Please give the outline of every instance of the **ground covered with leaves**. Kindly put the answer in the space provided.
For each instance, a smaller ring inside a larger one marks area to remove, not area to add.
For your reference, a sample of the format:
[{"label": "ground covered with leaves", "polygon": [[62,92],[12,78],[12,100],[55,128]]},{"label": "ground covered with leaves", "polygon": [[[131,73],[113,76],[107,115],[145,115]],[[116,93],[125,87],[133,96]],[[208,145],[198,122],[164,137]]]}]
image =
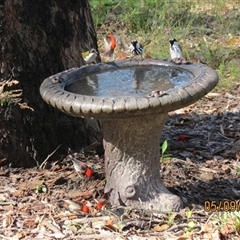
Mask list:
[{"label": "ground covered with leaves", "polygon": [[103,157],[94,153],[95,147],[83,153],[73,153],[74,158],[86,163],[95,172],[91,178],[77,173],[73,166],[70,156],[61,156],[53,162],[45,161],[40,167],[28,169],[20,168],[1,167],[0,176],[0,222],[2,226],[0,233],[0,239],[160,239],[176,239],[180,240],[195,239],[240,239],[240,204],[238,200],[240,196],[240,165],[239,161],[240,151],[240,104],[239,100],[240,92],[240,85],[236,85],[235,89],[228,92],[210,93],[198,102],[187,107],[170,113],[161,138],[161,144],[167,139],[168,147],[161,157],[161,174],[164,184],[174,193],[181,197],[185,205],[183,210],[178,213],[163,213],[143,211],[129,208],[112,206],[104,203],[103,207],[99,208],[99,200],[104,192],[105,178]]}]

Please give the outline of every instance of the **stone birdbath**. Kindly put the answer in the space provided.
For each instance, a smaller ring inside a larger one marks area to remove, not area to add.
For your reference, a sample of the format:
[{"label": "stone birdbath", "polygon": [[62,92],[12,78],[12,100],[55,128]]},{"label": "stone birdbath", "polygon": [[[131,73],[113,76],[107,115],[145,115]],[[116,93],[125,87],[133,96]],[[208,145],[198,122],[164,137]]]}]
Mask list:
[{"label": "stone birdbath", "polygon": [[111,204],[157,211],[179,211],[183,206],[181,199],[169,191],[163,184],[160,177],[160,136],[169,112],[186,106],[195,102],[205,95],[215,87],[218,81],[218,77],[215,71],[205,65],[196,63],[183,65],[177,65],[171,62],[154,59],[146,59],[142,60],[127,60],[98,64],[70,69],[56,74],[45,79],[40,88],[40,92],[44,101],[63,112],[76,117],[101,119],[102,123],[103,141],[105,152],[105,169],[107,182],[105,188],[105,192],[112,190],[109,200]]}]

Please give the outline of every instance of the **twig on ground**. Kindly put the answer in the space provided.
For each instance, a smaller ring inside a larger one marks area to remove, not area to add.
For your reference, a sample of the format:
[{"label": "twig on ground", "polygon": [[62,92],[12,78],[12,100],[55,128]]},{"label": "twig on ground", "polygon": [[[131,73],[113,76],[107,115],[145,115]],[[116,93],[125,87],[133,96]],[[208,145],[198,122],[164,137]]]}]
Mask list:
[{"label": "twig on ground", "polygon": [[208,223],[215,213],[214,211],[209,217],[206,222],[207,225]]},{"label": "twig on ground", "polygon": [[226,139],[230,141],[231,141],[234,139],[227,137],[221,133],[219,132],[217,132],[217,134]]},{"label": "twig on ground", "polygon": [[0,237],[7,240],[17,240],[19,238],[12,237],[8,237],[1,234],[0,233]]},{"label": "twig on ground", "polygon": [[[167,228],[167,232],[171,232],[175,231],[179,229],[183,229],[188,227],[190,226],[186,223],[184,223],[182,224],[175,225],[171,226],[168,230]],[[201,228],[201,227],[197,225],[192,228],[192,229]]]},{"label": "twig on ground", "polygon": [[52,153],[47,156],[47,157],[39,167],[40,169],[44,169],[46,164],[46,163],[51,156],[61,147],[61,143]]}]

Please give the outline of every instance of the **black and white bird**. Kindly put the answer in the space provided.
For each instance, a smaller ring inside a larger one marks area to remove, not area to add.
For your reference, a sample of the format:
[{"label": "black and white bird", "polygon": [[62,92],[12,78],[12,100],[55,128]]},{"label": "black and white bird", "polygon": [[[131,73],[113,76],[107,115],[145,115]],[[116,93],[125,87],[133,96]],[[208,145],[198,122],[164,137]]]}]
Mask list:
[{"label": "black and white bird", "polygon": [[180,45],[177,41],[177,40],[173,38],[169,40],[170,45],[169,46],[170,53],[171,59],[171,61],[175,63],[176,64],[187,64],[189,63],[183,55],[181,46]]},{"label": "black and white bird", "polygon": [[135,56],[140,55],[141,55],[141,58],[143,58],[143,54],[144,48],[142,44],[141,44],[136,40],[132,40],[130,46],[129,45],[129,50],[131,51],[133,55],[132,58]]},{"label": "black and white bird", "polygon": [[170,45],[169,47],[171,59],[182,58],[183,58],[182,49],[180,45],[175,38],[173,38],[169,40]]}]

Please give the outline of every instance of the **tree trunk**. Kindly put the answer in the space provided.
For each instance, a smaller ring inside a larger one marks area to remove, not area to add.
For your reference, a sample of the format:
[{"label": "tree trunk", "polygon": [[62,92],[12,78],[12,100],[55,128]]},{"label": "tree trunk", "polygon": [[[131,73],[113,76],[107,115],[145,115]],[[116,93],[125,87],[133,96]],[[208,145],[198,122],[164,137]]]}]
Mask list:
[{"label": "tree trunk", "polygon": [[[12,163],[13,166],[32,166],[44,160],[54,149],[61,144],[61,147],[58,153],[65,151],[67,147],[75,149],[88,144],[91,140],[87,136],[92,128],[87,128],[86,120],[74,118],[61,113],[44,103],[39,94],[39,87],[43,80],[49,76],[67,69],[74,67],[79,67],[85,63],[80,53],[93,48],[97,49],[97,40],[94,28],[89,4],[87,0],[73,1],[75,0],[37,0],[33,1],[29,0],[20,0],[16,1],[6,0],[0,0],[0,19],[2,23],[0,27],[1,45],[1,81],[12,78],[17,79],[20,83],[19,88],[23,89],[23,102],[27,103],[34,111],[27,109],[22,110],[17,106],[10,105],[10,106],[0,109],[0,158],[7,158],[6,163]],[[96,61],[100,61],[99,57]]]}]

